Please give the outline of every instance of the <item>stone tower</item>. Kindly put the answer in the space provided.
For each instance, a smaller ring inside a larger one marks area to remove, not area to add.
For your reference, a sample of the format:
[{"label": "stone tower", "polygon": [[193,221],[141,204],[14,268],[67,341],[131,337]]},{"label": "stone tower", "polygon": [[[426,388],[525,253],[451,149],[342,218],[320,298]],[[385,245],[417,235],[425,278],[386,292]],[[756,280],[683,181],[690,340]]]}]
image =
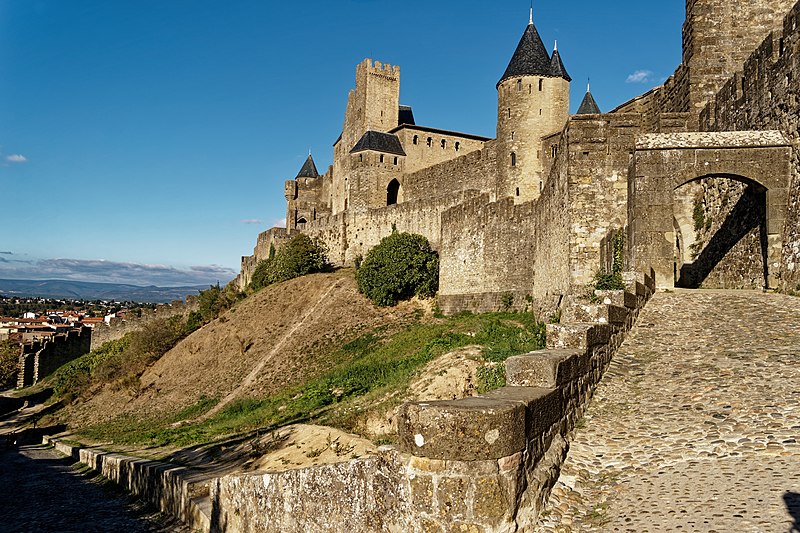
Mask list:
[{"label": "stone tower", "polygon": [[571,79],[567,73],[556,46],[552,56],[548,53],[533,22],[532,11],[530,21],[505,72],[497,85],[498,95],[497,145],[498,151],[498,177],[497,198],[512,196],[517,203],[538,198],[543,181],[543,159],[541,138],[559,132],[564,126],[569,116],[569,95]]},{"label": "stone tower", "polygon": [[345,180],[351,170],[351,161],[350,152],[368,131],[387,132],[399,125],[400,67],[366,59],[356,67],[356,88],[349,93],[341,139],[334,144],[334,158],[333,187],[330,203],[334,214],[348,209],[347,199],[349,195],[351,184]]},{"label": "stone tower", "polygon": [[750,1],[686,0],[686,19],[683,29],[683,63],[689,70],[690,80],[688,112],[698,113],[733,74],[741,69],[742,65],[756,47],[766,38],[770,31],[782,27],[783,18],[797,0],[754,0]]}]

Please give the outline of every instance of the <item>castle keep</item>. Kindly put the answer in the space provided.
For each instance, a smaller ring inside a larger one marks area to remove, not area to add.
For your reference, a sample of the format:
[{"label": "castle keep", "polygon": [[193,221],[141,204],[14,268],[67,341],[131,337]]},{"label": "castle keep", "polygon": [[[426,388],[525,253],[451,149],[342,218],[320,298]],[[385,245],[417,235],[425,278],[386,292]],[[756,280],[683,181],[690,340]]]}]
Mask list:
[{"label": "castle keep", "polygon": [[269,251],[300,231],[324,240],[336,265],[352,264],[394,229],[425,235],[441,255],[439,304],[445,312],[494,310],[510,293],[519,309],[532,297],[548,308],[589,282],[597,271],[612,265],[614,235],[625,235],[624,265],[633,270],[654,269],[658,287],[794,288],[800,280],[800,206],[797,157],[800,36],[796,22],[800,9],[787,0],[767,0],[753,3],[687,0],[683,39],[683,62],[664,84],[603,114],[588,90],[577,115],[569,115],[570,75],[556,47],[548,52],[531,18],[498,84],[497,130],[495,139],[418,125],[411,108],[400,104],[400,68],[367,59],[356,67],[356,87],[348,96],[342,133],[334,145],[333,165],[320,175],[310,155],[295,179],[285,182],[286,226],[261,233],[252,256],[243,257],[238,286],[246,287],[258,262],[268,257]]}]

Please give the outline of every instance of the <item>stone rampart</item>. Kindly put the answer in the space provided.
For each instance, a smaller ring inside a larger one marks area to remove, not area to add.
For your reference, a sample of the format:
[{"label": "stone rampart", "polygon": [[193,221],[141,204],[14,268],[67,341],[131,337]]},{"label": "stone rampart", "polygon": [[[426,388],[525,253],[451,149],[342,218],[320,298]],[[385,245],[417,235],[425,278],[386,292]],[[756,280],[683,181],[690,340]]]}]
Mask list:
[{"label": "stone rampart", "polygon": [[[800,283],[800,133],[800,109],[797,104],[800,98],[800,4],[796,4],[783,20],[782,30],[776,30],[765,39],[744,64],[742,70],[728,80],[700,114],[700,129],[707,131],[730,131],[754,129],[758,130],[769,129],[783,131],[792,144],[792,176],[788,194],[788,203],[783,236],[782,266],[783,270],[779,288],[794,290]],[[725,217],[727,212],[708,211],[707,215],[717,219]],[[741,256],[742,260],[754,250],[751,245]]]},{"label": "stone rampart", "polygon": [[61,366],[89,352],[91,346],[93,334],[92,329],[88,327],[83,327],[79,329],[74,329],[66,333],[56,335],[44,340],[22,345],[18,366],[18,373],[17,388],[32,386]]},{"label": "stone rampart", "polygon": [[569,437],[609,362],[655,288],[653,276],[625,274],[626,291],[598,291],[599,304],[569,301],[561,324],[548,325],[548,349],[508,359],[506,366],[508,386],[484,395],[461,400],[405,403],[399,416],[398,447],[382,447],[376,456],[286,472],[225,475],[211,485],[212,531],[242,532],[315,531],[359,533],[376,532],[479,531],[497,533],[532,529],[559,474],[569,446]]},{"label": "stone rampart", "polygon": [[102,323],[94,325],[91,337],[91,350],[95,349],[110,341],[120,339],[127,333],[138,330],[153,322],[167,320],[172,317],[177,316],[185,317],[191,312],[198,309],[197,296],[187,296],[186,302],[179,300],[174,301],[168,304],[160,304],[154,309],[141,309],[141,316],[128,313],[125,319],[119,318],[112,319],[110,324]]},{"label": "stone rampart", "polygon": [[494,185],[496,181],[497,165],[497,158],[494,140],[486,143],[484,148],[445,162],[409,174],[404,177],[404,199],[411,200],[453,195],[465,190],[475,190],[484,193],[490,192],[494,193]]}]

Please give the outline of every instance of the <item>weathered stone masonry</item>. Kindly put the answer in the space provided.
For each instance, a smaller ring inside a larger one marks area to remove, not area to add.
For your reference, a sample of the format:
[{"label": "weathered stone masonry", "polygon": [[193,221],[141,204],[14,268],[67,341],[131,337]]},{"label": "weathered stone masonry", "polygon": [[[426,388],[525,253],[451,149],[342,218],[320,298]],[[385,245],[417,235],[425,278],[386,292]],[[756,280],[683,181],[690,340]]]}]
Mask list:
[{"label": "weathered stone masonry", "polygon": [[89,352],[92,341],[92,329],[88,327],[83,327],[79,329],[74,329],[64,334],[55,335],[48,339],[22,345],[18,365],[19,369],[17,387],[21,388],[30,386],[35,384],[61,366]]}]

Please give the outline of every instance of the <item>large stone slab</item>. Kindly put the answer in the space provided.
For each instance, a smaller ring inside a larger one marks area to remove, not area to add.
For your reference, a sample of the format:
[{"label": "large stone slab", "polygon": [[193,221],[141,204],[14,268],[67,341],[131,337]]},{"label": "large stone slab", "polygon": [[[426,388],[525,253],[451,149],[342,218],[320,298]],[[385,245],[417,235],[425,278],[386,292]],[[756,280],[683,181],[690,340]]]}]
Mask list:
[{"label": "large stone slab", "polygon": [[403,404],[398,419],[398,436],[400,449],[414,455],[436,459],[467,461],[494,459],[510,456],[524,449],[526,440],[526,408],[521,402],[478,397],[452,401],[415,402]]},{"label": "large stone slab", "polygon": [[547,348],[554,349],[572,348],[582,350],[586,350],[596,345],[607,343],[610,337],[611,331],[610,325],[606,324],[576,323],[570,324],[547,324]]},{"label": "large stone slab", "polygon": [[522,387],[534,387],[553,388],[563,385],[574,378],[577,362],[586,351],[572,349],[537,350],[523,355],[510,357],[506,362],[506,381],[509,386]]}]

